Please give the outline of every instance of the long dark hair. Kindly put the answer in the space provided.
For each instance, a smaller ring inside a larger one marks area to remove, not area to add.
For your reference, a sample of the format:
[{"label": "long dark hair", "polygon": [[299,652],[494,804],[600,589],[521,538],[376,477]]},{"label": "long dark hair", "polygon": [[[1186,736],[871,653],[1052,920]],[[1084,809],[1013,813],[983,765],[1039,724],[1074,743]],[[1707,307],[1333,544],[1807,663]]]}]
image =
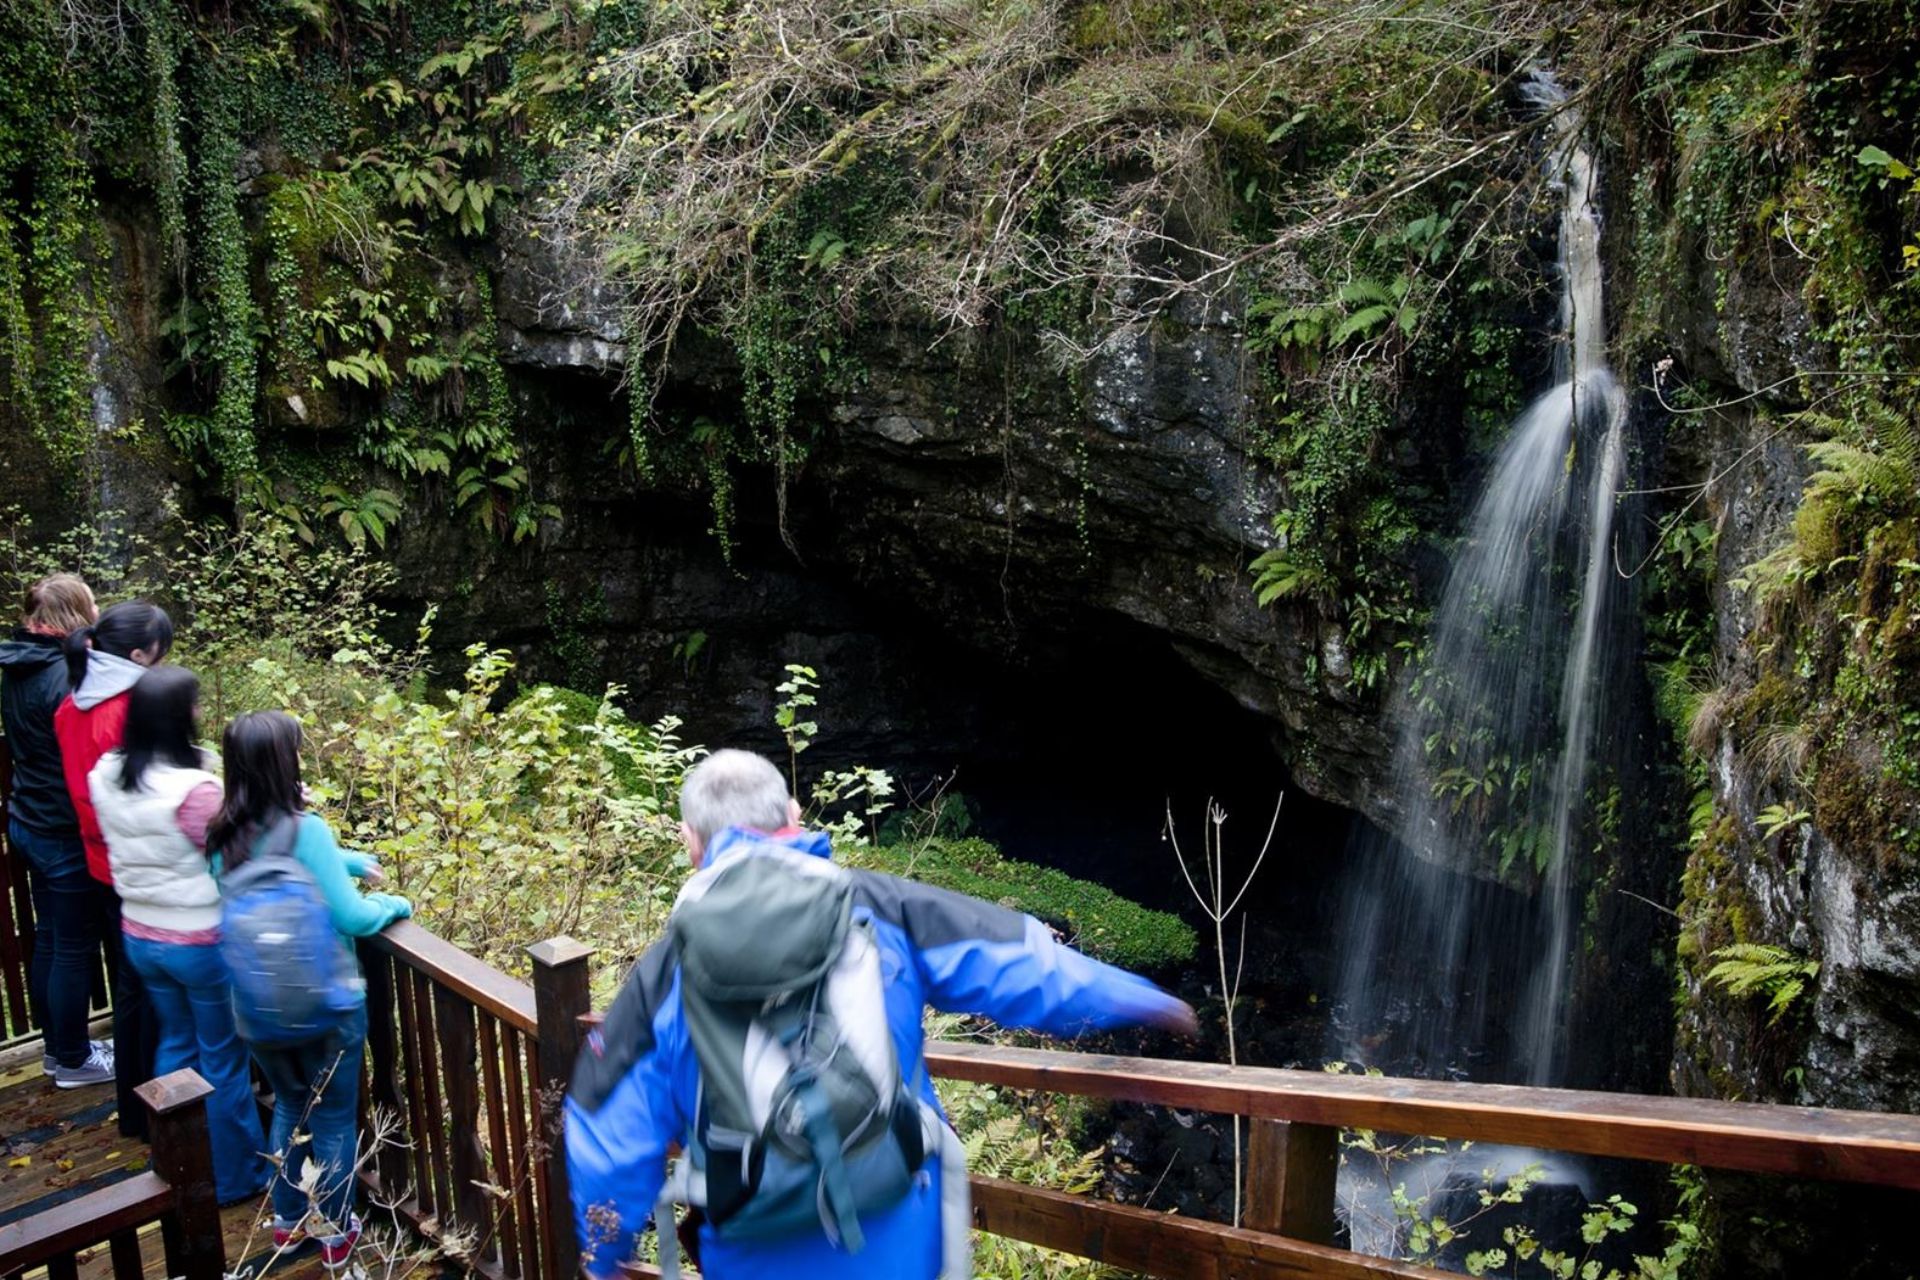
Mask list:
[{"label": "long dark hair", "polygon": [[282,711],[261,711],[239,715],[229,723],[223,735],[222,748],[225,791],[221,809],[209,825],[208,850],[221,853],[227,871],[247,861],[253,842],[277,819],[302,812],[299,750],[302,736],[298,721]]},{"label": "long dark hair", "polygon": [[90,652],[94,650],[125,658],[137,650],[153,650],[156,664],[170,650],[174,634],[172,621],[163,609],[144,600],[134,600],[113,605],[101,612],[94,624],[71,631],[63,642],[71,686],[77,689],[85,676]]},{"label": "long dark hair", "polygon": [[199,681],[192,672],[180,667],[163,666],[149,669],[130,690],[122,747],[124,757],[119,786],[129,792],[138,787],[147,768],[155,762],[187,768],[202,768],[202,758],[195,744]]}]

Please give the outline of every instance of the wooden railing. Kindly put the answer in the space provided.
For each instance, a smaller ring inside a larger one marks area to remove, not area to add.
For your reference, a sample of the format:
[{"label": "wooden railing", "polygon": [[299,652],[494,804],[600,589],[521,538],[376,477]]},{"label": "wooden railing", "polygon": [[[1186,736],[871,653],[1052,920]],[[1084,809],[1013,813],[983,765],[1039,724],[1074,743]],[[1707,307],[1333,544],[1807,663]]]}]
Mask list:
[{"label": "wooden railing", "polygon": [[[934,1076],[1027,1090],[1104,1098],[1247,1118],[1251,1123],[1245,1184],[1246,1226],[1239,1228],[978,1176],[972,1179],[975,1224],[982,1231],[1093,1259],[1123,1270],[1174,1280],[1435,1280],[1448,1274],[1333,1247],[1340,1130],[1359,1129],[1506,1144],[1576,1153],[1920,1190],[1920,1117],[1596,1092],[1345,1075],[960,1043],[934,1043],[925,1056]],[[566,962],[565,998],[551,1000],[554,1020],[576,1003],[588,980],[585,949],[563,938],[534,949]],[[555,1023],[539,1016],[541,1032]]]},{"label": "wooden railing", "polygon": [[975,1177],[975,1224],[982,1229],[1154,1276],[1244,1280],[1314,1277],[1336,1280],[1441,1278],[1445,1273],[1331,1249],[1339,1130],[1350,1128],[1518,1145],[1552,1150],[1920,1190],[1920,1117],[1622,1094],[1343,1075],[942,1042],[929,1047],[928,1065],[935,1076],[1009,1087],[1169,1106],[1252,1118],[1246,1193],[1248,1229],[1233,1228]]},{"label": "wooden railing", "polygon": [[366,1178],[372,1194],[394,1207],[423,1234],[452,1246],[470,1268],[486,1276],[569,1277],[576,1270],[577,1250],[558,1127],[560,1103],[578,1046],[577,1018],[588,1009],[588,949],[561,938],[530,948],[535,981],[530,985],[502,973],[410,922],[401,922],[360,947],[368,986],[369,1030],[362,1132],[373,1133],[376,1108],[399,1118],[404,1132],[378,1149]]},{"label": "wooden railing", "polygon": [[162,1275],[190,1280],[223,1280],[226,1262],[214,1182],[205,1100],[213,1091],[195,1071],[183,1070],[141,1085],[137,1092],[148,1109],[151,1157],[150,1171],[0,1227],[0,1276],[12,1278],[44,1265],[49,1280],[76,1280],[81,1251],[107,1246],[115,1280],[140,1280],[146,1271],[141,1227],[157,1222],[165,1266]]},{"label": "wooden railing", "polygon": [[[26,859],[13,849],[7,821],[0,819],[0,1046],[16,1045],[38,1038],[37,1012],[31,1008],[29,995],[31,961],[35,940],[35,923]],[[0,811],[6,810],[12,791],[13,762],[6,738],[0,734]],[[91,979],[93,1013],[96,1017],[108,1011],[107,986],[104,968],[97,968]]]}]

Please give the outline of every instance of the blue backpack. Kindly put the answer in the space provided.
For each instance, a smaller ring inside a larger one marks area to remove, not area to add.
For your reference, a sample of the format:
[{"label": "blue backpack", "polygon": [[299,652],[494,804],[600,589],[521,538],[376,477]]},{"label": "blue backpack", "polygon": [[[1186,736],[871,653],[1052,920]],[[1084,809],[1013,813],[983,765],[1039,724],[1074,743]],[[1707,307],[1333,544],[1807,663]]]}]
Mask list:
[{"label": "blue backpack", "polygon": [[288,1045],[322,1039],[336,1030],[364,1003],[364,981],[349,950],[332,925],[330,913],[310,872],[291,854],[301,818],[288,814],[271,826],[255,854],[221,878],[223,905],[220,954],[230,977],[233,1007],[240,1036],[263,1045]]}]

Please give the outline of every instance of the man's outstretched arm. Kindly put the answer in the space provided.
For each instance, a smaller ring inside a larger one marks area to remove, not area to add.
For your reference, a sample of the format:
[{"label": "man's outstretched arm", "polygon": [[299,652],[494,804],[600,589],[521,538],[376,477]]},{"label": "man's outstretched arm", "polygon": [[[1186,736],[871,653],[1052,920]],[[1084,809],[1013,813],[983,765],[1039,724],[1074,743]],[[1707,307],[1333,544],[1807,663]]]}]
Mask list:
[{"label": "man's outstretched arm", "polygon": [[633,1253],[635,1238],[647,1223],[664,1180],[668,1145],[680,1136],[685,1126],[672,1090],[672,1063],[680,1041],[671,1010],[677,1009],[677,993],[665,949],[657,947],[641,959],[602,1023],[581,1052],[565,1107],[565,1147],[583,1269],[591,1276],[608,1277]]},{"label": "man's outstretched arm", "polygon": [[894,920],[906,933],[918,957],[929,1003],[944,1011],[977,1014],[1006,1025],[1066,1036],[1123,1026],[1147,1025],[1191,1035],[1197,1026],[1190,1006],[1144,978],[1091,958],[1055,939],[1051,931],[1037,919],[967,895],[867,872],[865,883],[878,911]]}]

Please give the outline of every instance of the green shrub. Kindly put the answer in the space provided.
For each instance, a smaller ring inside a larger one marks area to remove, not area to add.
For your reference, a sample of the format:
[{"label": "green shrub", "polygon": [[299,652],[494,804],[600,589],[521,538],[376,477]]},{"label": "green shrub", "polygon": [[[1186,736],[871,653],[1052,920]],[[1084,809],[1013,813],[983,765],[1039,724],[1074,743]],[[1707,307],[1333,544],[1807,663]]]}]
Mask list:
[{"label": "green shrub", "polygon": [[848,862],[992,901],[1034,916],[1061,929],[1075,945],[1094,957],[1129,968],[1152,971],[1194,958],[1197,942],[1195,931],[1173,914],[1146,908],[1103,887],[1056,870],[1004,858],[993,845],[979,838],[943,839],[842,851]]}]

